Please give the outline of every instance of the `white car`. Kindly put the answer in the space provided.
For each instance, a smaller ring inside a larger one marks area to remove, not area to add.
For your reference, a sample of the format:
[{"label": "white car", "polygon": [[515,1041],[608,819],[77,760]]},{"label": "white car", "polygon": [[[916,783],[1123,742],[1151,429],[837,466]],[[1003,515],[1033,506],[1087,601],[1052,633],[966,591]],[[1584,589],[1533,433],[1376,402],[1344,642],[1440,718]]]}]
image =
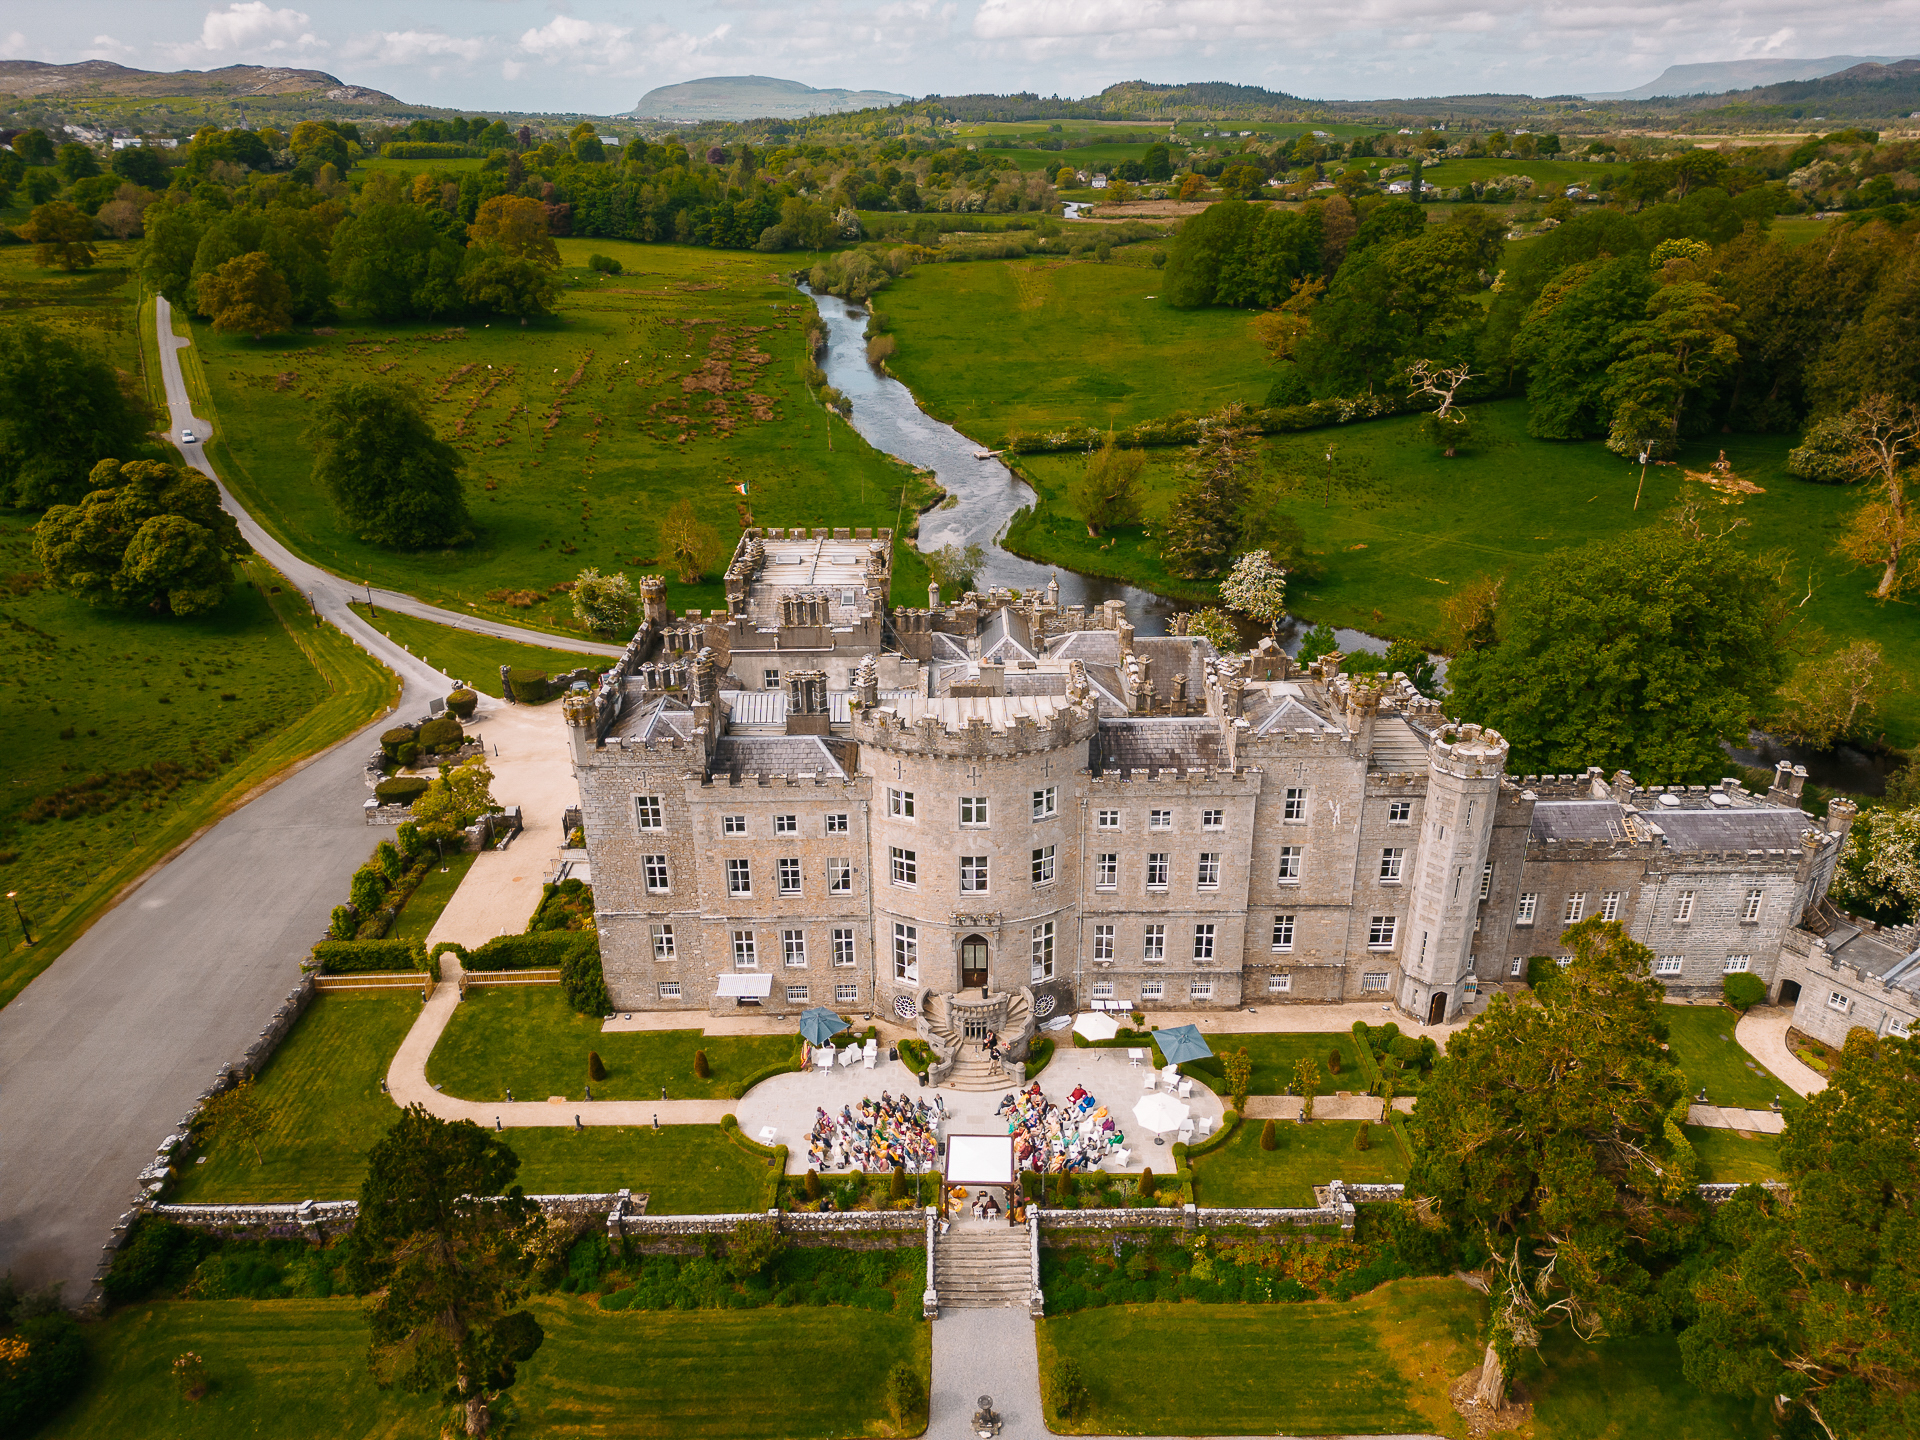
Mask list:
[{"label": "white car", "polygon": [[182,443],[197,443],[197,437],[194,431],[187,429],[181,432],[180,438]]}]

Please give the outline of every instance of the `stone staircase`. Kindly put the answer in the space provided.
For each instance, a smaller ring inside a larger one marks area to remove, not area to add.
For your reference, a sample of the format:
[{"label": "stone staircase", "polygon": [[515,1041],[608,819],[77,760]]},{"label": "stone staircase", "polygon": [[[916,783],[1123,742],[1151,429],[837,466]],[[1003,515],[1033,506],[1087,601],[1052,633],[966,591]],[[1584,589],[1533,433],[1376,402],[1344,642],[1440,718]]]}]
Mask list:
[{"label": "stone staircase", "polygon": [[966,1227],[957,1225],[936,1243],[935,1284],[941,1308],[1027,1308],[1031,1286],[1031,1242],[1026,1228],[997,1225]]},{"label": "stone staircase", "polygon": [[941,1088],[977,1093],[1004,1092],[1018,1088],[1023,1083],[1024,1067],[1013,1069],[1017,1062],[994,1063],[979,1046],[969,1043],[962,1046],[952,1068],[940,1084]]},{"label": "stone staircase", "polygon": [[[1006,994],[990,997],[978,991],[964,992],[966,998],[924,989],[920,998],[919,1031],[934,1049],[937,1058],[928,1078],[938,1087],[974,1092],[1006,1091],[1023,1084],[1024,1066],[1021,1060],[1006,1058],[1009,1050],[1023,1054],[1033,1032],[1033,999],[1030,991],[1023,987]],[[964,1038],[964,1010],[980,1024],[982,1003],[990,1005],[986,1023],[1000,1033],[1004,1059],[997,1065],[989,1059],[982,1043]]]}]

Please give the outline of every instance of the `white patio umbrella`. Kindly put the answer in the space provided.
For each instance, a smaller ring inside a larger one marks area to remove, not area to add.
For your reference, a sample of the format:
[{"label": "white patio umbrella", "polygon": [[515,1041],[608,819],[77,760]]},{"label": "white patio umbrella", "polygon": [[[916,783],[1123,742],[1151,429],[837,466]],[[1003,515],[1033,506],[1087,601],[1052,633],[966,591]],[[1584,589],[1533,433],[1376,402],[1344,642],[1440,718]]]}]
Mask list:
[{"label": "white patio umbrella", "polygon": [[1118,1023],[1111,1015],[1101,1012],[1083,1012],[1073,1020],[1073,1031],[1091,1041],[1097,1042],[1114,1038],[1119,1028]]},{"label": "white patio umbrella", "polygon": [[1173,1096],[1162,1092],[1156,1092],[1142,1098],[1133,1108],[1134,1119],[1145,1129],[1161,1134],[1175,1130],[1191,1115],[1190,1107]]}]

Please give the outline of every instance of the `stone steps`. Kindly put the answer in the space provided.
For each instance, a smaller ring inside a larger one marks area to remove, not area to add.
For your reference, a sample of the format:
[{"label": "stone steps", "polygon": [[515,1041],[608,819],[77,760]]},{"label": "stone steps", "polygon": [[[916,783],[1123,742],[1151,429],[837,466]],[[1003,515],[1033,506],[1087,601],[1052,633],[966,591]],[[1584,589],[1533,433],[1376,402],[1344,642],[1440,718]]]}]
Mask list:
[{"label": "stone steps", "polygon": [[1026,1308],[1031,1282],[1030,1240],[1025,1228],[995,1228],[978,1230],[954,1230],[936,1242],[935,1285],[942,1308]]},{"label": "stone steps", "polygon": [[1005,1092],[1017,1089],[1022,1082],[1015,1074],[981,1055],[963,1053],[947,1076],[941,1083],[941,1088],[977,1093]]}]

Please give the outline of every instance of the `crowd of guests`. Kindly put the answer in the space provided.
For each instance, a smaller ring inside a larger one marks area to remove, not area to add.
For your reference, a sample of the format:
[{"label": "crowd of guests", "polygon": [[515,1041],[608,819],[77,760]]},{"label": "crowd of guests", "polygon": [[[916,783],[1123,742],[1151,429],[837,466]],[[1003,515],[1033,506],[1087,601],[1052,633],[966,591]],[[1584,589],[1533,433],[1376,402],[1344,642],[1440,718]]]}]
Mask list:
[{"label": "crowd of guests", "polygon": [[937,1126],[945,1118],[944,1103],[937,1095],[933,1103],[883,1092],[880,1098],[862,1097],[857,1107],[844,1104],[837,1118],[819,1107],[808,1141],[809,1166],[816,1171],[849,1168],[866,1171],[886,1171],[897,1167],[924,1170],[932,1168],[937,1155]]},{"label": "crowd of guests", "polygon": [[1007,1117],[1010,1133],[1014,1138],[1015,1163],[1018,1169],[1050,1173],[1097,1168],[1109,1151],[1124,1144],[1124,1136],[1107,1110],[1082,1086],[1076,1084],[1066,1101],[1058,1106],[1046,1098],[1036,1081],[1022,1091],[1006,1095],[995,1114]]}]

